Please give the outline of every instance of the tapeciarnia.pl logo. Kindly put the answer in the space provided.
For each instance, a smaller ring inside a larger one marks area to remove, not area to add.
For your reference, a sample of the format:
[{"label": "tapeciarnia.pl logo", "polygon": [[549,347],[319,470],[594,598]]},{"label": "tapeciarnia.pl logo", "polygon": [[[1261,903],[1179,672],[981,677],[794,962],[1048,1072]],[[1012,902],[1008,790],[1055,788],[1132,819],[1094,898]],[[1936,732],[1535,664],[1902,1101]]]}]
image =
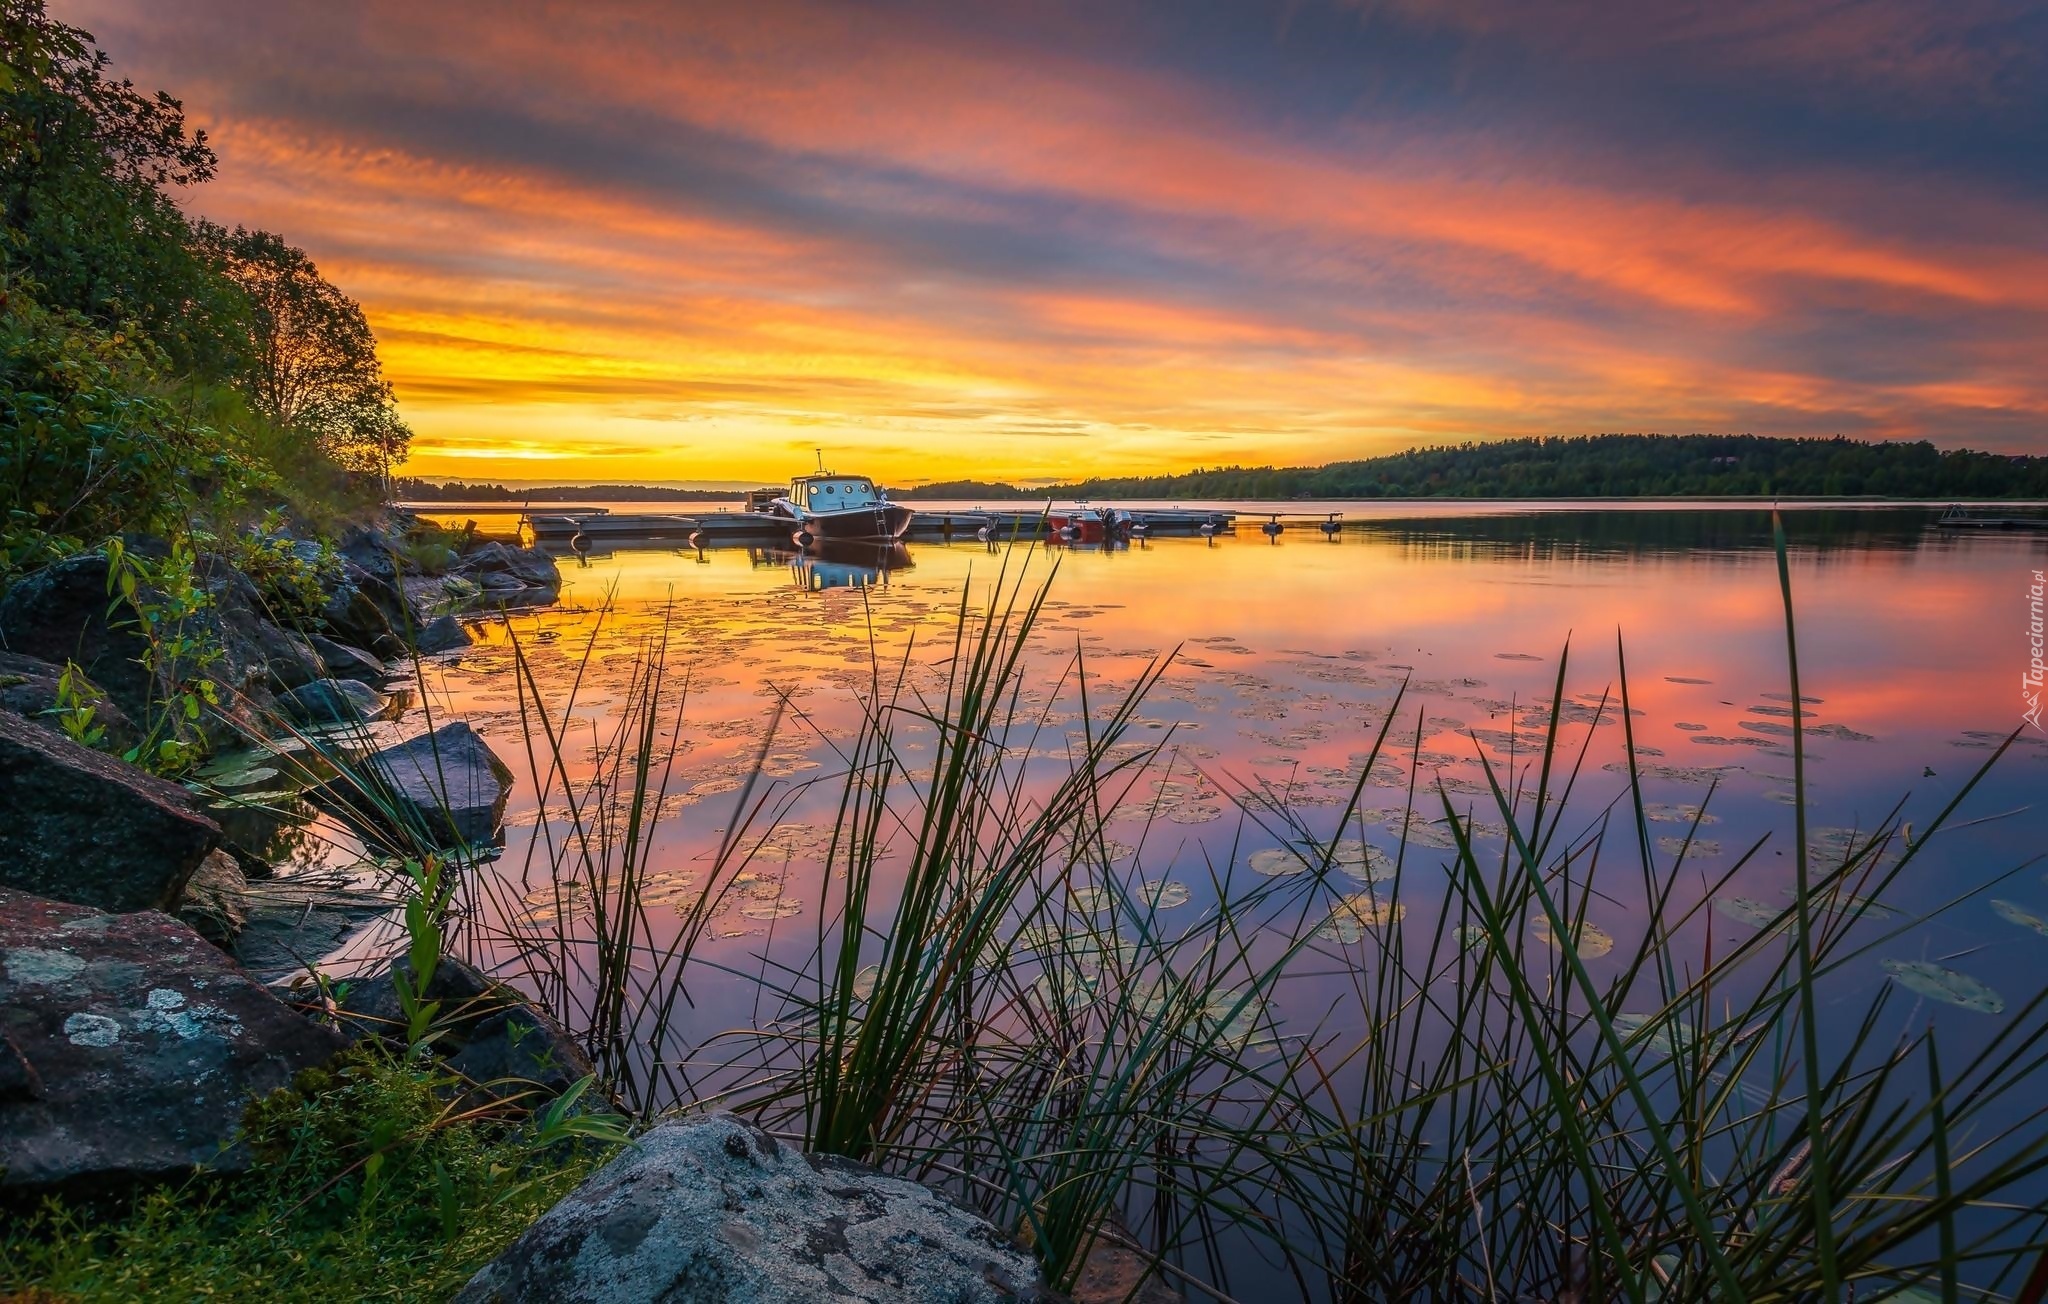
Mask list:
[{"label": "tapeciarnia.pl logo", "polygon": [[2048,590],[2048,580],[2044,580],[2044,570],[2034,570],[2029,591],[2029,620],[2027,628],[2031,656],[2027,670],[2023,675],[2022,696],[2027,705],[2022,717],[2038,730],[2042,729],[2042,693],[2044,681],[2044,590]]}]

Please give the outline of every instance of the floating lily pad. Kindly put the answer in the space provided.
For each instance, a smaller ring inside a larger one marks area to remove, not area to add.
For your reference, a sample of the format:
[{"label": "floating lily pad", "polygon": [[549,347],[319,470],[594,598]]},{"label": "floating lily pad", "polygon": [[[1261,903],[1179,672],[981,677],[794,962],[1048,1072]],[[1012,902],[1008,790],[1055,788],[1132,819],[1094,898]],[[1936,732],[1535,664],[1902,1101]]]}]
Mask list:
[{"label": "floating lily pad", "polygon": [[1315,936],[1329,942],[1356,942],[1364,937],[1364,929],[1399,923],[1408,909],[1398,901],[1382,901],[1370,893],[1354,893],[1331,907],[1327,921],[1315,931]]},{"label": "floating lily pad", "polygon": [[1096,914],[1110,909],[1114,903],[1114,896],[1107,888],[1091,886],[1072,888],[1069,894],[1071,903],[1075,909],[1087,914]]},{"label": "floating lily pad", "polygon": [[1138,894],[1139,901],[1156,909],[1170,909],[1185,905],[1190,900],[1190,889],[1185,883],[1165,880],[1151,880],[1144,883]]},{"label": "floating lily pad", "polygon": [[1304,873],[1309,869],[1307,854],[1288,847],[1266,849],[1251,854],[1247,863],[1254,872],[1267,877],[1278,877]]},{"label": "floating lily pad", "polygon": [[[1870,898],[1835,892],[1815,897],[1817,907],[1827,908],[1856,916],[1880,920],[1898,918],[1902,913],[1890,906],[1882,904]],[[1781,892],[1785,897],[1796,899],[1796,888],[1787,887]]]},{"label": "floating lily pad", "polygon": [[1721,854],[1721,844],[1717,840],[1698,838],[1687,839],[1681,836],[1662,836],[1657,839],[1657,847],[1666,853],[1674,856],[1682,853],[1690,857],[1712,857]]},{"label": "floating lily pad", "polygon": [[1702,826],[1719,823],[1719,816],[1704,812],[1699,805],[1687,803],[1646,803],[1643,808],[1644,817],[1650,821],[1691,824],[1695,822]]},{"label": "floating lily pad", "polygon": [[1887,959],[1881,964],[1895,981],[1922,996],[1979,1012],[1994,1014],[2001,1013],[2005,1007],[2004,999],[1987,985],[1965,974],[1930,962]]},{"label": "floating lily pad", "polygon": [[2048,920],[2011,901],[1994,899],[1990,903],[1993,910],[2002,918],[2012,923],[2032,930],[2044,936],[2048,936]]},{"label": "floating lily pad", "polygon": [[1733,896],[1713,898],[1713,908],[1725,917],[1753,928],[1766,929],[1775,926],[1783,919],[1785,912],[1766,903],[1748,897]]},{"label": "floating lily pad", "polygon": [[[1614,939],[1592,921],[1585,921],[1580,925],[1574,949],[1581,959],[1594,959],[1607,955],[1614,948]],[[1531,921],[1531,932],[1539,940],[1554,947],[1558,945],[1548,915],[1539,915]]]}]

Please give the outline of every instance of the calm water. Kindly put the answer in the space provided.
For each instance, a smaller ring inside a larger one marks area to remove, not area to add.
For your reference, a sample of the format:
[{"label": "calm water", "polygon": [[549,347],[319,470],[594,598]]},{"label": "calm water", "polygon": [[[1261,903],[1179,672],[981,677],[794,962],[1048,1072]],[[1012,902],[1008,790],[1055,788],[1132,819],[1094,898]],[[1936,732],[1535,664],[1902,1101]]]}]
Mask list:
[{"label": "calm water", "polygon": [[[1498,839],[1479,757],[1525,766],[1568,643],[1566,740],[1593,739],[1575,807],[1589,821],[1624,787],[1615,708],[1593,726],[1594,704],[1618,689],[1617,634],[1625,644],[1638,745],[1667,858],[1710,782],[1718,784],[1695,854],[1703,884],[1761,836],[1765,847],[1721,894],[1782,908],[1793,874],[1784,632],[1767,516],[1755,510],[1508,511],[1436,505],[1426,518],[1380,520],[1333,543],[1310,531],[1035,553],[1033,573],[1054,575],[1031,682],[1050,723],[1048,762],[1080,726],[1077,700],[1051,690],[1079,652],[1095,703],[1118,694],[1156,657],[1172,662],[1141,714],[1141,732],[1170,730],[1176,769],[1161,801],[1126,803],[1110,835],[1138,846],[1147,876],[1190,884],[1190,915],[1213,903],[1212,874],[1245,874],[1280,838],[1234,799],[1247,791],[1275,793],[1326,835],[1398,688],[1408,685],[1399,722],[1366,796],[1369,842],[1394,850],[1412,767],[1424,789],[1439,782]],[[669,902],[685,904],[733,813],[738,787],[758,753],[790,797],[758,873],[712,924],[722,963],[814,944],[819,865],[836,788],[834,748],[850,737],[874,648],[887,663],[909,656],[912,687],[937,690],[961,591],[984,594],[1004,560],[980,545],[912,545],[892,557],[801,558],[764,551],[621,551],[565,561],[563,608],[513,620],[557,710],[588,647],[574,737],[595,740],[629,680],[634,656],[666,621],[677,687],[687,678],[685,742],[654,861]],[[1921,828],[2018,722],[2028,582],[2048,561],[2048,539],[1956,536],[1927,530],[1924,511],[1802,511],[1789,516],[1804,692],[1810,697],[1810,838],[1821,849],[1878,824],[1898,802]],[[2030,730],[1954,817],[1973,824],[1937,839],[1888,900],[1922,912],[2023,869],[1869,958],[1869,985],[1886,981],[1880,958],[1934,959],[2021,1001],[2048,982],[2048,938],[1992,908],[1992,897],[2048,918],[2048,885],[2029,859],[2048,844],[2048,739]],[[440,709],[468,716],[523,773],[511,805],[506,855],[491,869],[539,920],[557,907],[530,845],[544,814],[525,766],[506,625],[427,670]],[[1617,939],[1642,932],[1634,868],[1605,883],[1590,918]],[[713,983],[695,993],[697,1033],[751,1024],[758,996]],[[1905,997],[1900,1016],[1953,1024],[1959,1054],[1994,1027],[1997,1016]],[[1410,857],[1447,858],[1441,827],[1410,829]],[[1700,925],[1735,941],[1751,928],[1733,908]],[[764,733],[781,694],[797,708],[771,740]],[[1403,893],[1426,902],[1430,886],[1411,874]]]},{"label": "calm water", "polygon": [[[1364,797],[1363,840],[1391,856],[1399,848],[1408,787],[1442,788],[1475,819],[1481,852],[1499,856],[1504,832],[1485,783],[1482,757],[1504,776],[1527,769],[1567,647],[1563,740],[1570,751],[1590,740],[1573,818],[1589,830],[1624,788],[1617,638],[1626,651],[1634,729],[1662,864],[1668,866],[1696,808],[1716,786],[1676,904],[1713,898],[1678,944],[1721,956],[1788,901],[1794,873],[1785,632],[1767,514],[1753,509],[1518,510],[1433,503],[1426,514],[1381,517],[1330,542],[1312,530],[1030,552],[1030,574],[1052,578],[1025,699],[1048,726],[1033,754],[1058,767],[1083,720],[1072,674],[1078,655],[1097,716],[1158,658],[1170,664],[1139,714],[1138,739],[1167,742],[1167,761],[1112,816],[1112,851],[1163,890],[1161,920],[1193,919],[1274,862],[1280,826],[1246,794],[1270,796],[1327,837],[1398,691],[1407,693]],[[545,931],[563,907],[547,878],[545,843],[568,826],[536,799],[512,672],[515,635],[558,714],[582,666],[567,751],[584,779],[644,649],[666,629],[672,688],[687,692],[681,750],[651,857],[657,935],[694,899],[757,757],[777,787],[772,836],[710,927],[679,1038],[661,1054],[702,1064],[706,1042],[772,1014],[757,985],[723,976],[798,961],[817,944],[825,842],[839,789],[837,751],[852,735],[874,662],[905,666],[912,690],[941,692],[959,598],[984,598],[1006,559],[967,543],[818,558],[766,551],[626,550],[565,559],[562,607],[483,628],[478,645],[424,669],[437,710],[468,717],[519,770],[503,856],[487,868],[502,921]],[[2048,538],[1933,532],[1927,510],[1800,510],[1787,515],[1803,689],[1809,701],[1809,842],[1824,856],[1893,812],[1922,830],[2019,722],[2029,582],[2048,562]],[[1844,1017],[1821,1020],[1828,1036],[1847,1035],[1896,960],[1929,960],[1994,988],[2012,1009],[2048,984],[2048,811],[2048,737],[2029,729],[1885,898],[1905,918],[1857,923],[1878,941],[1825,995]],[[1282,1034],[1345,1031],[1331,966],[1364,962],[1357,928],[1332,927],[1270,1009]],[[1588,963],[1596,979],[1610,978],[1647,923],[1625,808],[1618,808],[1617,866],[1596,880],[1588,918],[1620,944]],[[1899,990],[1884,1037],[1933,1022],[1959,1063],[2011,1017]],[[1408,827],[1402,928],[1433,929],[1450,839],[1439,824]],[[931,744],[911,730],[906,755],[913,784]],[[1727,885],[1708,886],[1760,838],[1764,845]],[[388,943],[373,934],[350,949],[361,955]]]}]

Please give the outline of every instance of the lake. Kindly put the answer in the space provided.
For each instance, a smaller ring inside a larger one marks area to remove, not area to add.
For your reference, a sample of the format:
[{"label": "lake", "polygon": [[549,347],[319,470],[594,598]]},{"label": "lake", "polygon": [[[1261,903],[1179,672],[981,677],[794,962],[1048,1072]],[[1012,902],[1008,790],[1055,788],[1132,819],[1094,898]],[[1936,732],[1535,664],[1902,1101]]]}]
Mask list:
[{"label": "lake", "polygon": [[[532,974],[507,936],[589,924],[589,904],[552,881],[553,850],[577,835],[554,782],[541,802],[530,706],[515,680],[515,641],[560,732],[571,786],[617,785],[608,742],[654,648],[666,648],[659,678],[681,716],[667,717],[655,751],[672,755],[642,866],[651,940],[671,946],[739,820],[752,854],[709,917],[672,1024],[631,1053],[653,1096],[670,1099],[741,1078],[730,1048],[788,1011],[769,993],[822,944],[828,851],[862,695],[897,680],[902,701],[944,696],[963,592],[977,611],[1007,567],[1049,587],[1021,678],[1021,713],[1036,723],[1016,754],[1042,792],[1080,741],[1153,666],[1159,675],[1129,721],[1126,757],[1157,743],[1153,767],[1108,806],[1101,853],[1138,889],[1157,928],[1206,918],[1244,886],[1306,873],[1288,841],[1355,839],[1343,893],[1285,900],[1315,933],[1284,981],[1257,998],[1255,1046],[1282,1055],[1291,1038],[1336,1045],[1360,1030],[1349,994],[1398,928],[1422,937],[1438,928],[1456,836],[1439,816],[1448,799],[1482,860],[1501,861],[1507,832],[1488,779],[1531,787],[1561,672],[1560,765],[1575,768],[1567,837],[1592,844],[1610,820],[1605,862],[1564,878],[1588,926],[1579,951],[1596,981],[1608,981],[1651,924],[1626,779],[1620,664],[1657,873],[1671,875],[1676,949],[1701,965],[1785,924],[1797,866],[1786,629],[1769,515],[1752,505],[1603,508],[1438,503],[1376,507],[1333,540],[1309,528],[1103,548],[1002,549],[970,543],[808,556],[773,550],[622,550],[565,558],[562,606],[483,626],[477,645],[421,668],[431,709],[471,720],[518,772],[502,856],[476,870],[488,887],[468,899],[480,958],[533,987],[578,980]],[[1806,731],[1807,840],[1817,866],[1895,817],[1924,831],[2021,720],[2029,584],[2048,561],[2048,538],[1936,532],[1927,509],[1802,509],[1786,514]],[[1944,1062],[1962,1063],[2048,982],[2047,735],[2028,727],[1855,929],[1856,949],[1824,988],[1822,1045],[1845,1044],[1874,993],[1892,984],[1877,1043],[1937,1025]],[[930,786],[933,731],[908,712],[898,740],[904,783]],[[876,878],[885,892],[900,884],[906,831]],[[1400,861],[1399,910],[1375,897]],[[1336,827],[1364,774],[1356,818]]]}]

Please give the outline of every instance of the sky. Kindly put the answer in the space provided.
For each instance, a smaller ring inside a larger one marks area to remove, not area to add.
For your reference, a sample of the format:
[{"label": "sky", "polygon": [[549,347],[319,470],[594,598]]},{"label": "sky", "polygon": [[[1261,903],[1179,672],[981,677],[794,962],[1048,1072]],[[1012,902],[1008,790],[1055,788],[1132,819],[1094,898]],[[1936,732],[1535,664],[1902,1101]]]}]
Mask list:
[{"label": "sky", "polygon": [[476,480],[771,482],[825,460],[899,484],[969,476],[1027,481],[1236,464],[1312,464],[1466,440],[1621,431],[1841,435],[2048,454],[2048,5],[2007,0],[1470,0],[1141,0],[534,3],[517,0],[50,0],[52,14],[94,32],[122,75],[179,96],[222,155],[218,178],[187,197],[195,213],[281,232],[363,305],[415,439],[408,473]]}]

